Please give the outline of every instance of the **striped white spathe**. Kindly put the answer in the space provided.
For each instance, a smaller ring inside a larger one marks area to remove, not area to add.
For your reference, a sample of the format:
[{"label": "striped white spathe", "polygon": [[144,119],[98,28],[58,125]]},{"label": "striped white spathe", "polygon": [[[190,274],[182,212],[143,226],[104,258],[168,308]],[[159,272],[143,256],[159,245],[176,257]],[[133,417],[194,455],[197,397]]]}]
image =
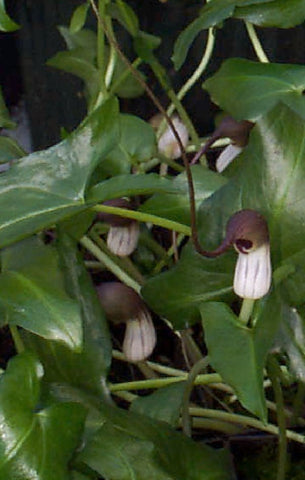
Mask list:
[{"label": "striped white spathe", "polygon": [[239,252],[235,269],[234,282],[233,287],[236,294],[243,298],[258,299],[267,294],[270,288],[272,273],[270,255],[270,247],[269,242],[246,254]]},{"label": "striped white spathe", "polygon": [[127,360],[131,362],[137,362],[145,360],[152,352],[156,343],[156,335],[155,330],[150,313],[146,308],[142,308],[136,317],[127,321],[125,335],[123,343],[123,351]]},{"label": "striped white spathe", "polygon": [[116,255],[121,256],[127,256],[131,254],[135,250],[137,246],[139,235],[139,223],[136,221],[132,221],[129,225],[125,226],[111,226],[108,232],[107,237],[107,245],[110,251]]},{"label": "striped white spathe", "polygon": [[[166,130],[161,136],[158,142],[158,148],[161,153],[167,157],[171,159],[178,159],[181,155],[181,150],[176,138],[171,128],[167,126]],[[182,144],[185,148],[188,144],[189,134],[187,128],[177,116],[172,118],[172,122],[180,138]]]},{"label": "striped white spathe", "polygon": [[216,170],[220,173],[225,170],[230,163],[240,154],[243,149],[243,148],[237,145],[233,144],[229,144],[221,153],[217,159],[216,162]]}]

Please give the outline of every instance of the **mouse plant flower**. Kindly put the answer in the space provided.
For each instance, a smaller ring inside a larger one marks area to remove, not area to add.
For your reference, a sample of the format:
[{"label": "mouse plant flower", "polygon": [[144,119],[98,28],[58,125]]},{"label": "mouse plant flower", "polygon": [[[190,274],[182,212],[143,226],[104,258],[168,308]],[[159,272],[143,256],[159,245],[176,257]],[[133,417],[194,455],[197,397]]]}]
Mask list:
[{"label": "mouse plant flower", "polygon": [[228,146],[226,146],[218,157],[216,161],[216,170],[221,173],[242,151],[248,142],[250,131],[253,128],[254,124],[248,121],[242,121],[238,122],[231,117],[225,117],[221,123],[219,127],[222,134],[222,137],[226,137],[230,138],[231,142]]},{"label": "mouse plant flower", "polygon": [[221,173],[242,151],[248,142],[250,132],[254,125],[253,123],[246,120],[238,121],[229,116],[225,116],[204,146],[195,156],[191,163],[192,164],[196,163],[202,155],[206,153],[211,146],[220,138],[230,138],[230,143],[223,150],[216,160],[216,170]]},{"label": "mouse plant flower", "polygon": [[[97,218],[109,224],[110,226],[107,236],[107,245],[110,251],[116,255],[123,257],[131,254],[137,247],[140,230],[139,223],[135,220],[124,217],[118,215],[100,212]],[[104,202],[104,205],[128,209],[132,210],[134,207],[133,203],[129,200],[124,198],[120,198],[107,201]]]},{"label": "mouse plant flower", "polygon": [[213,257],[223,254],[232,244],[238,253],[238,257],[235,269],[233,287],[236,294],[243,298],[256,300],[267,294],[270,288],[272,273],[270,255],[270,247],[268,226],[266,220],[259,212],[249,209],[245,209],[235,213],[229,220],[226,229],[226,237],[220,246],[215,250],[211,252],[205,252],[206,256]]},{"label": "mouse plant flower", "polygon": [[131,362],[137,362],[145,360],[152,352],[156,343],[156,334],[151,315],[142,298],[131,288],[120,282],[105,282],[97,287],[97,291],[99,298],[108,320],[116,324],[125,323],[126,326],[122,349],[127,360]]},{"label": "mouse plant flower", "polygon": [[272,273],[270,255],[270,250],[269,233],[267,223],[263,216],[253,210],[243,210],[232,216],[228,224],[227,231],[232,230],[234,236],[233,243],[234,247],[238,253],[238,257],[235,269],[233,288],[236,294],[243,298],[258,299],[267,294],[270,288]]},{"label": "mouse plant flower", "polygon": [[[168,125],[165,131],[160,137],[158,141],[158,146],[159,152],[168,158],[174,160],[182,156],[181,149],[173,132],[170,126]],[[187,146],[189,139],[189,135],[188,130],[178,116],[174,116],[172,119],[173,124],[180,138],[182,144],[185,148]]]}]

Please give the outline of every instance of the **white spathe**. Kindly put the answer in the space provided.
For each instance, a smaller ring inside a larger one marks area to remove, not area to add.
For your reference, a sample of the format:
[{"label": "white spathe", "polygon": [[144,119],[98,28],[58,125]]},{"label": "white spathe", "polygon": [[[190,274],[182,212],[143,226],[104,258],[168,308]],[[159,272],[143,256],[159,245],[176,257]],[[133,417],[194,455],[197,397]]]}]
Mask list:
[{"label": "white spathe", "polygon": [[[158,142],[158,148],[161,153],[168,158],[172,159],[176,159],[181,157],[181,150],[176,138],[171,128],[167,126],[166,130],[161,136]],[[173,117],[172,120],[174,126],[180,138],[182,144],[185,148],[187,146],[189,138],[189,134],[186,127],[178,117]]]},{"label": "white spathe", "polygon": [[125,335],[123,343],[123,351],[127,360],[131,362],[137,362],[145,360],[152,352],[156,343],[156,335],[155,330],[150,313],[146,308],[143,308],[136,317],[127,321]]},{"label": "white spathe", "polygon": [[224,148],[224,149],[219,156],[216,161],[216,170],[220,173],[225,170],[230,163],[240,154],[243,149],[243,148],[237,145],[233,144],[229,144],[228,146]]},{"label": "white spathe", "polygon": [[136,248],[138,243],[139,233],[139,223],[136,221],[132,221],[129,225],[125,226],[111,226],[108,232],[107,237],[107,245],[110,251],[116,255],[121,256],[127,256],[131,254]]},{"label": "white spathe", "polygon": [[271,284],[272,272],[270,256],[270,246],[268,242],[256,249],[246,254],[239,252],[238,258],[235,269],[234,282],[233,287],[236,294],[242,298],[259,299],[268,293]]}]

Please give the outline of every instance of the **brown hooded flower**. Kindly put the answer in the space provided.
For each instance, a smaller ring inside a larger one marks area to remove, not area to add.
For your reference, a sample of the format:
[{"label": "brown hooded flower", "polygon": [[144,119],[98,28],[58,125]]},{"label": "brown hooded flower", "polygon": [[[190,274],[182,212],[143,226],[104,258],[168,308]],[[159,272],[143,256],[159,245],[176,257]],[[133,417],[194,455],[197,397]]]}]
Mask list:
[{"label": "brown hooded flower", "polygon": [[[107,236],[107,245],[110,251],[116,255],[121,256],[128,256],[136,249],[140,232],[139,223],[135,220],[124,217],[118,215],[101,212],[97,215],[99,219],[109,224],[110,226]],[[105,205],[133,210],[134,206],[132,202],[123,198],[122,198],[105,201],[104,204]]]},{"label": "brown hooded flower", "polygon": [[226,237],[220,246],[215,251],[202,251],[208,257],[214,257],[222,255],[232,244],[238,253],[238,257],[235,269],[233,288],[236,294],[243,298],[256,299],[260,298],[269,292],[271,282],[272,272],[271,268],[269,234],[267,223],[263,216],[255,210],[245,209],[235,213],[228,222],[226,229]]},{"label": "brown hooded flower", "polygon": [[125,323],[126,327],[123,345],[123,351],[127,360],[131,362],[137,362],[145,360],[152,352],[156,343],[156,335],[155,330],[150,313],[142,299],[133,289],[120,282],[106,282],[97,287],[97,292],[107,318],[114,323]]}]

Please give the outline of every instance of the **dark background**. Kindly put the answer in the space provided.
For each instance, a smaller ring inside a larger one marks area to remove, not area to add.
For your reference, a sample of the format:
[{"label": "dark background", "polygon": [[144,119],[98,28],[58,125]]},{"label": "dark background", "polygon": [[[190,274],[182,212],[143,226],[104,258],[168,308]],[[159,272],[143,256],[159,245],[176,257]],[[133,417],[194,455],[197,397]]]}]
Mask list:
[{"label": "dark background", "polygon": [[[56,25],[68,25],[73,11],[83,1],[75,0],[13,0],[6,2],[8,12],[22,27],[17,32],[0,34],[0,81],[8,106],[13,106],[23,97],[29,117],[34,150],[45,148],[59,141],[61,126],[70,131],[77,126],[86,113],[85,102],[82,93],[82,82],[73,76],[47,66],[45,62],[58,51],[64,49],[65,45],[57,30]],[[179,72],[175,72],[170,58],[172,54],[174,42],[178,35],[195,17],[198,10],[202,5],[202,1],[180,0],[168,0],[165,4],[155,0],[128,0],[140,18],[141,29],[162,37],[162,43],[157,52],[160,60],[167,70],[176,89],[184,83],[199,63],[205,44],[205,32],[198,37],[190,51],[185,64]],[[290,30],[270,29],[256,29],[270,60],[285,63],[305,63],[305,29],[303,25]],[[242,21],[228,20],[222,29],[218,30],[213,58],[208,67],[205,78],[217,70],[225,58],[237,56],[255,60],[255,56]],[[212,130],[216,107],[212,105],[207,94],[202,90],[200,81],[184,99],[184,104],[194,122],[199,134],[204,135]],[[145,119],[150,118],[156,111],[150,100],[143,96],[137,99],[121,101],[122,110],[137,114]],[[168,99],[154,78],[149,69],[145,68],[149,82],[165,107],[168,103]],[[122,45],[128,50],[130,39],[122,29],[117,32]],[[92,13],[87,23],[88,27],[95,28],[95,20]]]}]

